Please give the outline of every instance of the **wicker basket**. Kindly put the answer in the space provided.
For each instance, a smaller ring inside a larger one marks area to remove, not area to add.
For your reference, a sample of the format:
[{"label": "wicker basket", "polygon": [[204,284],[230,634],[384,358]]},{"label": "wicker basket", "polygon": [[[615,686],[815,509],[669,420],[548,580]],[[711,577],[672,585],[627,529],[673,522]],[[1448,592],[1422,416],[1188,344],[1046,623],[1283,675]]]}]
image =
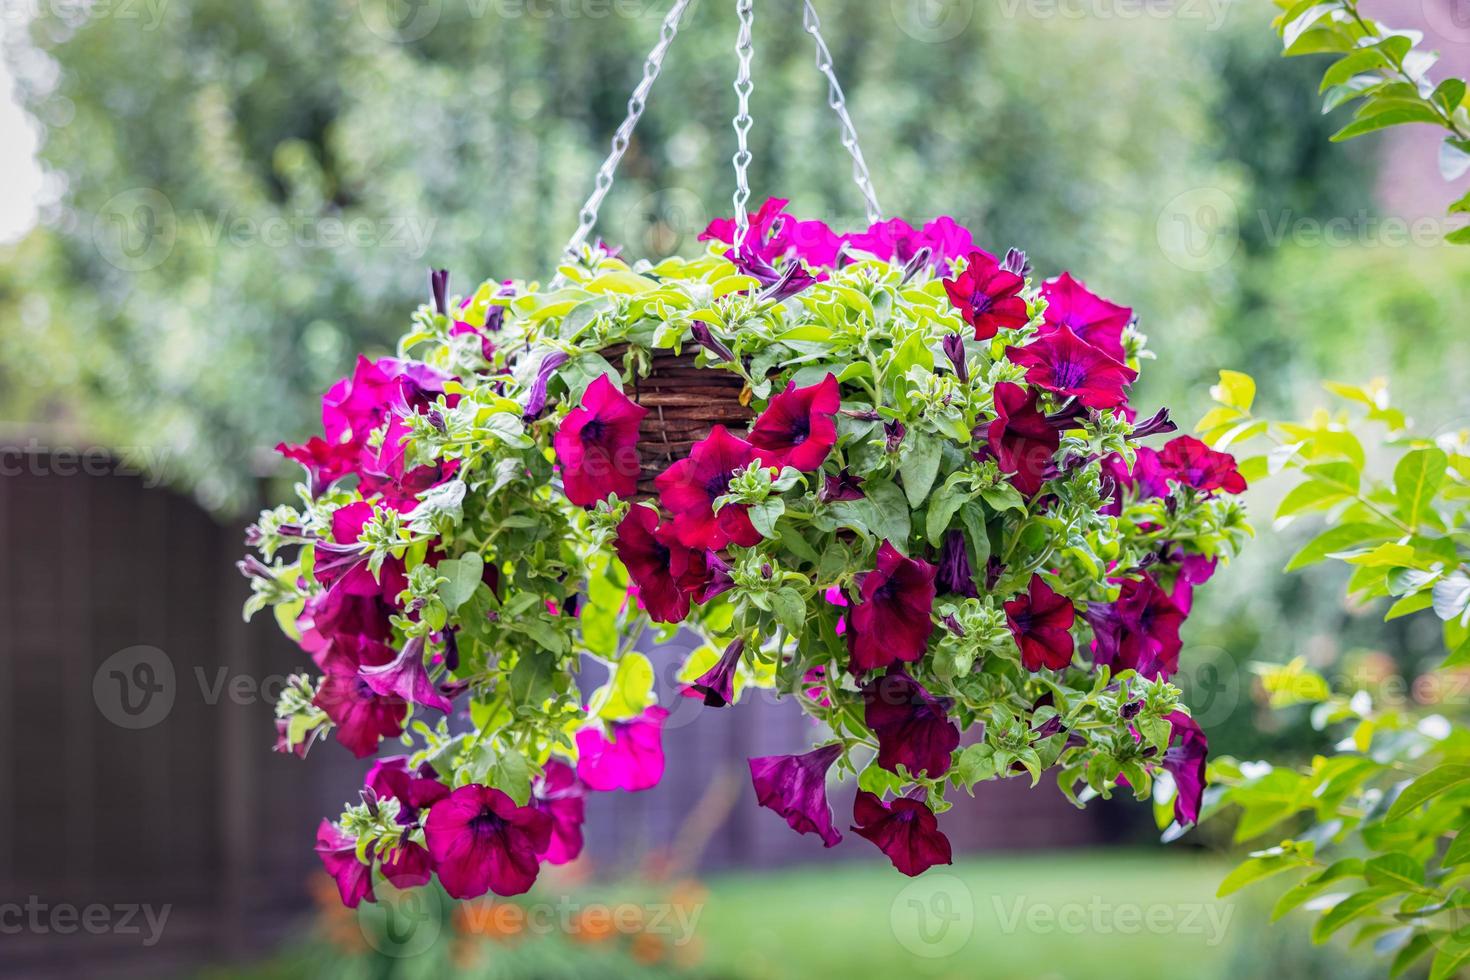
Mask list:
[{"label": "wicker basket", "polygon": [[[657,495],[654,479],[672,463],[687,456],[692,446],[707,436],[715,425],[725,425],[741,432],[755,415],[741,400],[745,380],[730,372],[696,366],[694,352],[676,354],[666,350],[653,350],[651,354],[651,369],[649,375],[635,380],[631,398],[649,411],[640,426],[639,452],[640,460],[639,499],[647,499]],[[615,345],[600,352],[610,363],[620,366],[628,350],[627,345]]]}]

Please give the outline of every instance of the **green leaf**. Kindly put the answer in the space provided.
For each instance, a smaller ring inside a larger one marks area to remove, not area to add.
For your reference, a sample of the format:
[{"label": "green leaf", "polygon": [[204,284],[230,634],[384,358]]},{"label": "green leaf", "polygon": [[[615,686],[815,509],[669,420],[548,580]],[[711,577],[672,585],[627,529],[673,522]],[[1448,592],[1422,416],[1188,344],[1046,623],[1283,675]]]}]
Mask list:
[{"label": "green leaf", "polygon": [[784,587],[771,594],[773,612],[777,619],[791,637],[802,637],[805,623],[806,605],[800,594],[794,588]]},{"label": "green leaf", "polygon": [[625,720],[639,716],[653,701],[654,670],[648,658],[641,653],[634,651],[625,654],[619,662],[612,678],[604,685],[596,690],[590,699],[590,714],[609,721]]},{"label": "green leaf", "polygon": [[1370,885],[1377,886],[1393,887],[1401,891],[1406,890],[1414,891],[1423,885],[1425,874],[1423,865],[1407,854],[1400,852],[1391,852],[1371,859],[1365,863],[1364,876]]},{"label": "green leaf", "polygon": [[937,475],[942,453],[942,444],[936,437],[918,434],[912,441],[912,445],[900,462],[900,471],[907,499],[912,508],[918,508],[927,497]]},{"label": "green leaf", "polygon": [[1410,452],[1403,457],[1395,468],[1394,477],[1395,492],[1399,506],[1399,515],[1408,523],[1417,526],[1421,519],[1431,512],[1433,501],[1445,479],[1449,458],[1439,448],[1425,448]]},{"label": "green leaf", "polygon": [[1027,508],[1024,499],[1016,488],[1008,483],[1004,483],[981,490],[981,497],[998,513],[1013,509],[1025,513]]},{"label": "green leaf", "polygon": [[1410,783],[1399,796],[1390,808],[1386,819],[1390,822],[1400,819],[1435,797],[1470,781],[1470,764],[1442,764]]},{"label": "green leaf", "polygon": [[1465,81],[1457,78],[1448,78],[1438,85],[1431,96],[1432,100],[1448,113],[1452,113],[1463,102],[1467,87]]},{"label": "green leaf", "polygon": [[1342,8],[1340,3],[1323,2],[1304,5],[1299,4],[1285,13],[1281,34],[1283,47],[1289,53],[1307,33],[1321,20],[1326,16]]},{"label": "green leaf", "polygon": [[1275,515],[1278,519],[1316,510],[1324,510],[1351,497],[1351,493],[1345,492],[1338,484],[1315,480],[1310,480],[1293,488],[1281,502]]},{"label": "green leaf", "polygon": [[1428,980],[1446,980],[1457,975],[1470,958],[1470,944],[1459,938],[1458,934],[1452,934],[1440,948],[1433,960]]},{"label": "green leaf", "polygon": [[1330,137],[1332,142],[1341,142],[1384,129],[1405,124],[1420,123],[1441,124],[1440,118],[1429,106],[1406,103],[1352,122]]},{"label": "green leaf", "polygon": [[512,749],[496,750],[484,745],[482,752],[488,761],[482,778],[491,786],[507,794],[521,807],[529,802],[531,794],[531,772],[526,759],[518,752]]},{"label": "green leaf", "polygon": [[1265,879],[1292,869],[1308,865],[1309,861],[1305,857],[1293,852],[1250,858],[1233,870],[1222,882],[1217,891],[1217,898],[1223,898],[1254,882]]},{"label": "green leaf", "polygon": [[1428,933],[1417,933],[1396,955],[1392,963],[1389,973],[1390,980],[1401,975],[1416,961],[1426,953],[1433,945],[1433,938]]},{"label": "green leaf", "polygon": [[1461,823],[1442,860],[1442,865],[1447,868],[1470,863],[1470,820]]},{"label": "green leaf", "polygon": [[1313,928],[1312,937],[1314,943],[1322,943],[1337,931],[1363,915],[1371,914],[1379,903],[1396,893],[1396,889],[1389,887],[1371,887],[1363,891],[1350,895],[1335,905],[1322,916]]},{"label": "green leaf", "polygon": [[968,499],[968,494],[946,484],[931,498],[926,516],[925,530],[927,539],[932,543],[938,544],[952,520],[954,515]]},{"label": "green leaf", "polygon": [[1249,412],[1253,404],[1256,392],[1255,382],[1249,375],[1231,370],[1220,370],[1219,375],[1219,382],[1209,390],[1213,399],[1223,405],[1244,412]]},{"label": "green leaf", "polygon": [[1447,234],[1445,239],[1448,243],[1456,245],[1470,245],[1470,226],[1466,226],[1455,230]]},{"label": "green leaf", "polygon": [[1400,536],[1396,530],[1386,525],[1367,523],[1347,523],[1330,528],[1319,535],[1295,554],[1285,568],[1288,573],[1324,560],[1330,555],[1371,543],[1380,543]]},{"label": "green leaf", "polygon": [[452,613],[459,609],[470,597],[481,583],[484,567],[483,560],[478,553],[469,552],[456,559],[447,559],[440,561],[436,569],[439,576],[448,580],[439,587],[439,595],[446,608]]},{"label": "green leaf", "polygon": [[555,656],[540,648],[528,648],[522,650],[515,666],[510,673],[509,685],[512,701],[518,705],[540,706],[547,700],[555,697],[556,691],[553,680],[556,664]]}]

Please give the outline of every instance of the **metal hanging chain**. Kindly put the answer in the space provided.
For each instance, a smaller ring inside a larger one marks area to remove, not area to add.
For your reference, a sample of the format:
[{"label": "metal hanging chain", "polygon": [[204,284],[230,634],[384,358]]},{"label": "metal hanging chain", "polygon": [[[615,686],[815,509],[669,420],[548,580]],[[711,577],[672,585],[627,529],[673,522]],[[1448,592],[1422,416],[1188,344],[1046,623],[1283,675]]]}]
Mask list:
[{"label": "metal hanging chain", "polygon": [[882,213],[865,159],[859,145],[857,133],[846,107],[845,95],[835,73],[831,55],[820,29],[820,20],[810,0],[803,0],[803,28],[813,37],[816,47],[816,66],[828,81],[829,91],[828,103],[838,116],[841,127],[841,142],[851,157],[853,177],[865,200],[869,224],[877,224],[881,219]]},{"label": "metal hanging chain", "polygon": [[738,109],[733,121],[738,147],[733,159],[736,177],[736,188],[733,198],[736,228],[733,245],[738,252],[744,241],[749,229],[747,206],[750,195],[748,171],[752,156],[748,146],[748,137],[753,121],[749,108],[749,101],[754,85],[751,75],[751,63],[753,51],[753,0],[737,0],[737,12],[740,24],[736,45],[739,68],[733,87],[737,95]]},{"label": "metal hanging chain", "polygon": [[642,78],[627,102],[627,115],[612,137],[610,153],[597,172],[594,189],[581,209],[579,227],[568,242],[564,251],[566,256],[576,258],[597,220],[601,204],[613,185],[615,172],[628,147],[632,133],[645,108],[648,94],[660,73],[666,52],[677,35],[682,17],[692,0],[676,0],[662,23],[659,39],[649,54],[644,64]]}]

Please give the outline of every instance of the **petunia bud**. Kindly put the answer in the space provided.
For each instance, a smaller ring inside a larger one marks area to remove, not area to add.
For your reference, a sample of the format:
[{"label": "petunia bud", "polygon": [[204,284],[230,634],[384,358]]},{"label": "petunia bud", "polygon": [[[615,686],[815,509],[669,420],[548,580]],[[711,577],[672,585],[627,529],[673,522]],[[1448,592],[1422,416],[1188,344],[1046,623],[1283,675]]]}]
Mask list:
[{"label": "petunia bud", "polygon": [[906,427],[897,420],[891,420],[883,423],[885,435],[885,447],[888,452],[896,452],[901,444],[906,434]]},{"label": "petunia bud", "polygon": [[1005,257],[1000,266],[1003,270],[1022,277],[1029,275],[1031,271],[1025,251],[1012,247],[1007,252]]},{"label": "petunia bud", "polygon": [[943,339],[942,344],[944,352],[952,364],[957,378],[961,384],[969,384],[969,375],[963,338],[957,334],[948,334]]},{"label": "petunia bud", "polygon": [[943,624],[949,629],[952,634],[958,638],[965,638],[966,632],[954,614],[950,613],[945,615],[942,620]]},{"label": "petunia bud", "polygon": [[701,321],[695,321],[691,327],[691,333],[696,342],[721,360],[728,362],[734,361],[734,356],[727,346],[714,337],[707,324]]},{"label": "petunia bud", "polygon": [[441,315],[448,315],[448,291],[449,271],[444,269],[431,269],[429,275],[431,295],[435,312]]},{"label": "petunia bud", "polygon": [[822,488],[818,492],[818,499],[822,504],[837,501],[855,500],[864,498],[865,494],[861,488],[863,479],[852,474],[845,468],[836,475],[826,474]]},{"label": "petunia bud", "polygon": [[1168,408],[1161,408],[1156,414],[1146,421],[1135,425],[1128,439],[1139,439],[1158,434],[1173,432],[1177,430],[1177,425],[1170,419]]}]

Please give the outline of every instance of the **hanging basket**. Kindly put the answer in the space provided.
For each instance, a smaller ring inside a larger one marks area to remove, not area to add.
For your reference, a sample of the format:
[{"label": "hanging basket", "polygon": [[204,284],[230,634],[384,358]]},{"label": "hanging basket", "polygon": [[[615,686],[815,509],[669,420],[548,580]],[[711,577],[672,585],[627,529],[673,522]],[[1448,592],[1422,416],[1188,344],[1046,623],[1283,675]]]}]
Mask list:
[{"label": "hanging basket", "polygon": [[[281,450],[308,470],[297,506],[269,510],[249,532],[250,613],[271,606],[318,668],[292,678],[277,703],[278,751],[301,753],[328,732],[361,758],[400,738],[414,747],[375,764],[358,803],[318,828],[317,848],[348,905],[371,900],[379,877],[404,887],[436,877],[453,898],[517,894],[580,851],[585,793],[650,790],[663,777],[662,729],[758,695],[779,698],[813,718],[815,747],[747,760],[758,803],[830,848],[851,828],[910,876],[953,859],[938,818],[978,783],[1053,770],[1068,797],[1161,791],[1181,827],[1199,818],[1206,744],[1172,684],[1193,593],[1250,533],[1234,496],[1246,487],[1231,457],[1187,436],[1152,450],[1139,442],[1175,428],[1163,411],[1141,418],[1127,403],[1146,350],[1128,309],[1097,296],[1066,274],[1042,281],[1016,249],[998,259],[953,220],[883,222],[809,2],[803,8],[871,217],[868,228],[841,236],[819,221],[797,221],[777,198],[746,215],[751,0],[741,0],[736,216],[708,227],[700,255],[629,263],[585,241],[687,0],[675,3],[555,280],[483,283],[459,300],[440,271],[393,359],[365,360],[322,398],[323,436]],[[678,666],[637,646],[650,622],[687,627],[705,641]],[[834,817],[826,792],[829,773],[862,779],[850,819]]]},{"label": "hanging basket", "polygon": [[[658,494],[653,480],[675,462],[686,457],[693,446],[706,438],[717,424],[742,431],[754,417],[744,382],[738,375],[699,367],[694,352],[650,351],[650,371],[641,377],[634,373],[629,398],[648,411],[640,426],[638,446],[639,462],[638,499],[651,499]],[[601,351],[603,357],[615,365],[621,365],[629,351],[627,344],[616,344]]]}]

